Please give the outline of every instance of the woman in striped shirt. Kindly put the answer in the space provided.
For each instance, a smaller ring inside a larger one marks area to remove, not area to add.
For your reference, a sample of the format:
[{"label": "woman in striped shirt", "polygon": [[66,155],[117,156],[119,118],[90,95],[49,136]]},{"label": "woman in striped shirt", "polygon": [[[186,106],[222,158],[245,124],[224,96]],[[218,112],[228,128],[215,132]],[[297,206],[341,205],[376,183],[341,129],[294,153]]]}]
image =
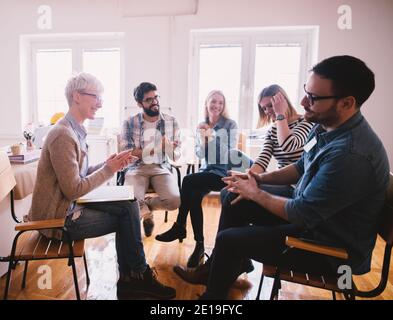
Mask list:
[{"label": "woman in striped shirt", "polygon": [[258,128],[272,124],[265,136],[262,151],[250,169],[257,173],[261,173],[265,171],[268,166],[272,156],[277,160],[279,169],[297,161],[301,156],[303,152],[303,147],[310,131],[313,126],[313,123],[306,121],[303,116],[298,114],[292,105],[285,91],[279,85],[273,84],[263,89],[258,98],[258,106],[260,117],[258,123]]}]

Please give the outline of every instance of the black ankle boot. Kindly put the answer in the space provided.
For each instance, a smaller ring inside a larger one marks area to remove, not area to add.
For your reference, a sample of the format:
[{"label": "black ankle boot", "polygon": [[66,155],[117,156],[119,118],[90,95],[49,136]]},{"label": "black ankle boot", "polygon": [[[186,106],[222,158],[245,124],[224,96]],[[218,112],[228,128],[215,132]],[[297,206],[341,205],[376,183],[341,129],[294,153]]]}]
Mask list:
[{"label": "black ankle boot", "polygon": [[176,294],[176,290],[173,288],[164,285],[158,281],[156,272],[154,268],[147,266],[146,271],[138,275],[128,276],[127,279],[119,279],[117,286],[117,295],[119,300],[124,299],[144,299],[148,298],[163,299],[171,299],[175,298]]},{"label": "black ankle boot", "polygon": [[196,245],[193,252],[189,258],[187,263],[187,267],[190,268],[195,268],[197,267],[204,262],[204,242],[202,241],[198,242],[196,242]]},{"label": "black ankle boot", "polygon": [[170,242],[179,239],[179,242],[182,242],[185,237],[186,239],[186,230],[184,226],[180,225],[175,222],[172,227],[172,228],[165,232],[156,236],[156,240],[164,242]]}]

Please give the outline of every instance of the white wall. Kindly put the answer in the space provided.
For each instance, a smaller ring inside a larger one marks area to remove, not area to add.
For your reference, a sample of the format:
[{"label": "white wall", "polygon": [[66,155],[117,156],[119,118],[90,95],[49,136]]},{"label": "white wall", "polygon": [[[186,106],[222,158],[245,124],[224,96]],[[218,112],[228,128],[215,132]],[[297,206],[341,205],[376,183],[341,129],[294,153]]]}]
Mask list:
[{"label": "white wall", "polygon": [[[393,163],[393,142],[390,121],[393,117],[393,111],[390,105],[391,84],[393,48],[391,34],[393,27],[393,0],[348,0],[344,1],[328,0],[199,0],[198,14],[192,16],[123,18],[122,10],[123,0],[97,0],[45,1],[53,9],[53,30],[41,32],[37,28],[37,7],[45,3],[35,0],[0,0],[0,69],[2,73],[0,80],[1,99],[0,104],[0,139],[13,139],[20,134],[23,124],[21,110],[19,63],[19,36],[23,34],[79,32],[125,32],[126,36],[125,42],[126,100],[128,105],[133,105],[131,91],[140,81],[150,81],[157,84],[162,98],[162,105],[172,107],[182,126],[186,126],[188,121],[186,112],[189,52],[189,33],[190,29],[308,25],[320,25],[319,59],[338,54],[347,54],[354,55],[364,60],[376,74],[377,85],[374,94],[362,108],[364,114],[383,141],[389,155],[390,162]],[[353,30],[340,30],[337,26],[338,15],[337,8],[343,4],[351,5]],[[165,7],[165,0],[161,3]]]}]

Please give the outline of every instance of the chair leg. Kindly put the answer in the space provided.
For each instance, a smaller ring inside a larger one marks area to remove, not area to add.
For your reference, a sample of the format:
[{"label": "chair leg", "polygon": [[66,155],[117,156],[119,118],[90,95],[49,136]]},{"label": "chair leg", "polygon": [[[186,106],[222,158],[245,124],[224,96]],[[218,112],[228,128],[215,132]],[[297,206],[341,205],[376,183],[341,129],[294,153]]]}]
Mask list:
[{"label": "chair leg", "polygon": [[264,276],[265,275],[261,274],[260,282],[259,285],[257,295],[255,300],[260,300],[260,295],[263,283],[264,277]]},{"label": "chair leg", "polygon": [[28,263],[29,263],[27,259],[25,262],[24,272],[23,274],[22,287],[20,288],[24,289],[26,286],[26,279],[28,267]]},{"label": "chair leg", "polygon": [[346,291],[343,293],[346,300],[355,300],[356,298],[352,291]]},{"label": "chair leg", "polygon": [[90,281],[89,274],[88,270],[86,256],[84,252],[83,257],[85,269],[86,277],[87,288],[90,284]]},{"label": "chair leg", "polygon": [[8,296],[8,293],[10,285],[11,275],[13,267],[14,260],[13,262],[12,258],[9,262],[8,272],[7,273],[6,284],[4,294],[3,300],[7,300]]},{"label": "chair leg", "polygon": [[77,300],[80,300],[80,294],[78,282],[76,269],[75,262],[74,258],[73,257],[69,259],[72,269],[74,281],[74,283],[76,294]]},{"label": "chair leg", "polygon": [[168,211],[165,211],[165,215],[164,222],[166,223],[168,220]]},{"label": "chair leg", "polygon": [[279,279],[274,279],[274,281],[271,293],[270,300],[277,300],[278,298],[279,289],[281,288],[281,284]]}]

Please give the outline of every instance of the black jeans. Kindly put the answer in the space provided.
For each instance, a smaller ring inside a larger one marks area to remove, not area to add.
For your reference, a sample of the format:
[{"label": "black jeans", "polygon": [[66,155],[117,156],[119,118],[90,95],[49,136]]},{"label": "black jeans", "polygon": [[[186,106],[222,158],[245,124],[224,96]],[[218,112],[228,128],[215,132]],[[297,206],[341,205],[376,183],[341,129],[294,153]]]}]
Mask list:
[{"label": "black jeans", "polygon": [[[286,248],[285,241],[286,236],[298,237],[304,235],[304,230],[276,216],[254,202],[243,200],[233,206],[229,203],[237,196],[223,189],[221,193],[222,209],[216,241],[212,256],[210,273],[206,291],[207,295],[219,299],[226,299],[231,286],[241,272],[244,260],[252,259],[265,264],[288,266],[295,270],[306,271],[320,270],[325,272],[333,272],[322,256],[292,249],[283,261],[282,251]],[[265,186],[261,188],[273,194],[291,198],[292,194],[292,188],[284,186]]]},{"label": "black jeans", "polygon": [[202,203],[203,197],[211,191],[219,191],[226,185],[221,179],[222,177],[216,174],[208,172],[197,172],[199,173],[190,174],[184,177],[182,184],[181,195],[181,203],[177,220],[178,224],[185,226],[187,217],[189,211],[194,234],[194,239],[197,241],[204,241],[203,230],[203,218]]}]

